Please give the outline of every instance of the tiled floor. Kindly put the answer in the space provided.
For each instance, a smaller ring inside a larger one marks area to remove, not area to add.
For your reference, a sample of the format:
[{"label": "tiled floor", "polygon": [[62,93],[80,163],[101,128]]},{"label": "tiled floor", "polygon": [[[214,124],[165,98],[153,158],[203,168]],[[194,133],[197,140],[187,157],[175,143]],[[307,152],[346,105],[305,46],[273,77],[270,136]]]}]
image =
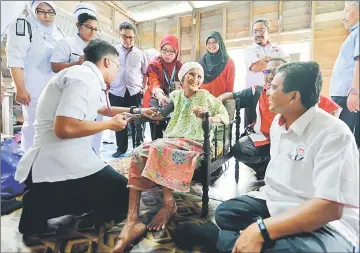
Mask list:
[{"label": "tiled floor", "polygon": [[[244,165],[240,165],[240,173],[238,185],[236,184],[235,179],[234,161],[232,158],[225,167],[225,170],[221,177],[210,188],[209,195],[211,200],[210,202],[213,207],[211,211],[213,212],[218,204],[222,201],[238,196],[253,189],[256,181],[254,175],[248,167]],[[49,252],[49,248],[44,247],[44,245],[37,245],[29,249],[24,247],[21,236],[17,230],[19,213],[1,217],[1,252],[26,252],[30,251],[41,252]],[[144,252],[148,252],[147,249],[156,252],[162,247],[168,248],[163,252],[181,252],[171,248],[175,247],[171,243],[171,238],[165,239],[160,236],[161,238],[154,238],[159,235],[153,234],[149,235],[145,238],[136,246],[138,250],[142,247]],[[180,195],[179,200],[180,205],[183,205],[185,209],[182,212],[171,226],[170,230],[176,227],[176,224],[180,223],[187,219],[189,210],[192,210],[191,213],[196,218],[190,218],[196,222],[201,222],[197,213],[200,209],[201,199],[199,198],[200,202],[192,197],[181,197]],[[114,144],[103,144],[101,148],[102,158],[106,161],[114,160],[111,155],[116,151],[116,145]],[[202,189],[200,185],[196,184],[192,187],[191,194],[201,196]],[[106,236],[116,236],[121,228],[120,224],[115,230]],[[85,246],[89,248],[85,251],[81,250],[79,252],[91,252],[91,246]],[[106,252],[111,251],[111,242],[107,247]],[[132,147],[131,138],[129,138],[129,147]],[[151,136],[150,135],[147,129],[145,136]],[[115,141],[114,137],[110,137],[110,141]],[[85,239],[80,239],[85,241],[89,239],[85,235]],[[78,252],[77,250],[71,250],[71,252]],[[130,154],[130,150],[126,155],[126,156]],[[154,196],[148,199],[153,199],[154,201]],[[69,247],[69,241],[66,246]],[[163,232],[168,234],[168,231]]]}]

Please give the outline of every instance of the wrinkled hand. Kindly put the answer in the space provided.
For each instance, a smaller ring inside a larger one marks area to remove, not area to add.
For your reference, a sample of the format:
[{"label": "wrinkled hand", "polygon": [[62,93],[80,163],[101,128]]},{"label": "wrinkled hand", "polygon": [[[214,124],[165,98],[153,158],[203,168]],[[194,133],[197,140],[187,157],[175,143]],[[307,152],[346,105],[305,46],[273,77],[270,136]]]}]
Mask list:
[{"label": "wrinkled hand", "polygon": [[191,112],[195,114],[196,116],[197,117],[202,119],[205,112],[208,112],[207,108],[201,106],[197,106],[193,108]]},{"label": "wrinkled hand", "polygon": [[20,89],[16,91],[15,101],[20,104],[29,106],[31,101],[31,99],[30,95],[26,89],[24,88],[25,89]]},{"label": "wrinkled hand", "polygon": [[121,130],[125,129],[126,126],[128,122],[125,118],[125,115],[121,114],[118,114],[111,118],[111,130],[117,131],[121,131]]},{"label": "wrinkled hand", "polygon": [[222,103],[226,101],[225,94],[223,94],[217,97],[217,98],[221,103],[222,101]]},{"label": "wrinkled hand", "polygon": [[243,253],[247,252],[260,253],[264,242],[261,232],[257,224],[253,223],[244,230],[240,231],[240,235],[236,242],[234,247],[232,251],[232,253]]},{"label": "wrinkled hand", "polygon": [[143,116],[148,115],[153,116],[157,115],[157,111],[155,107],[150,107],[152,108],[143,108],[141,109],[141,113]]},{"label": "wrinkled hand", "polygon": [[78,61],[78,65],[81,65],[84,61],[84,56],[82,56],[84,55],[80,56]]},{"label": "wrinkled hand", "polygon": [[347,107],[350,112],[358,112],[360,108],[359,107],[359,94],[349,94],[348,98],[347,99]]}]

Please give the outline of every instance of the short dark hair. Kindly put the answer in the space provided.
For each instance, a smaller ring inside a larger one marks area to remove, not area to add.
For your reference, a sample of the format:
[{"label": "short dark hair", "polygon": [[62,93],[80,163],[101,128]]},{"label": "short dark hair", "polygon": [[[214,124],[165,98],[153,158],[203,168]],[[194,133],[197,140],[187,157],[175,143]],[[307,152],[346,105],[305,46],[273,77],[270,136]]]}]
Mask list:
[{"label": "short dark hair", "polygon": [[120,24],[119,29],[120,32],[125,29],[133,30],[136,35],[137,32],[135,26],[134,27],[131,23],[125,22],[124,22]]},{"label": "short dark hair", "polygon": [[97,18],[96,17],[91,15],[87,13],[83,13],[79,15],[78,18],[78,22],[81,24],[85,23],[86,21],[90,19],[90,20],[94,20],[97,21]]},{"label": "short dark hair", "polygon": [[272,59],[268,62],[270,63],[271,62],[280,61],[284,63],[287,63],[287,61],[282,58],[278,57],[274,57],[276,58],[270,58]]},{"label": "short dark hair", "polygon": [[254,21],[253,22],[251,28],[251,30],[253,30],[253,26],[257,23],[263,23],[267,29],[268,32],[270,32],[270,21],[268,19],[264,18],[259,18]]},{"label": "short dark hair", "polygon": [[308,109],[318,103],[322,87],[323,79],[319,64],[310,60],[309,62],[297,62],[287,63],[279,67],[277,73],[279,73],[284,77],[283,86],[283,91],[286,93],[293,91],[298,91],[301,96],[301,102],[304,107]]},{"label": "short dark hair", "polygon": [[119,54],[117,50],[113,45],[108,42],[104,40],[98,39],[92,39],[84,49],[84,59],[85,61],[89,61],[95,64],[99,61],[105,56],[111,55],[112,56],[119,56]]}]

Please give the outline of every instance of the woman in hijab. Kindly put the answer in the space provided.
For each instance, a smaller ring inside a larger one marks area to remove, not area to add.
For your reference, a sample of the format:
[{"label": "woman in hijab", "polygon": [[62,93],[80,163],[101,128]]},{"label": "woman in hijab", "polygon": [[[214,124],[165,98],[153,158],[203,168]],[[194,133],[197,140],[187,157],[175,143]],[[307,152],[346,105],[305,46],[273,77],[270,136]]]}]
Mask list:
[{"label": "woman in hijab", "polygon": [[208,35],[206,42],[207,53],[198,61],[204,69],[204,82],[201,88],[209,91],[213,95],[217,97],[224,93],[229,92],[233,92],[234,87],[235,71],[235,67],[234,62],[229,56],[222,37],[219,32],[213,32]]},{"label": "woman in hijab", "polygon": [[[154,120],[158,120],[170,113],[173,113],[165,132],[165,138],[159,139],[150,143],[146,143],[134,149],[129,170],[129,177],[128,186],[130,189],[128,215],[126,223],[120,234],[116,245],[113,252],[123,252],[126,247],[130,242],[143,234],[146,229],[146,225],[139,220],[139,211],[141,191],[151,190],[156,187],[162,187],[164,201],[162,207],[147,227],[150,230],[154,230],[158,231],[165,228],[166,225],[170,220],[177,209],[175,201],[173,197],[173,191],[189,192],[191,182],[195,168],[200,161],[203,150],[203,137],[202,122],[201,117],[206,110],[211,114],[210,120],[214,123],[228,123],[229,117],[226,109],[221,102],[207,91],[199,88],[202,84],[204,72],[202,66],[196,62],[188,62],[183,65],[179,71],[178,78],[182,84],[182,89],[176,90],[170,93],[168,102],[161,114],[150,118]],[[214,135],[211,131],[211,140]]]},{"label": "woman in hijab", "polygon": [[[160,46],[160,56],[157,57],[149,64],[147,72],[148,76],[148,85],[144,94],[143,107],[147,108],[151,106],[157,107],[167,105],[169,93],[176,89],[180,88],[179,81],[177,77],[182,64],[181,62],[177,60],[179,48],[178,38],[172,34],[167,34],[162,40]],[[150,124],[151,127],[152,139],[163,138],[163,132],[166,127],[166,122],[160,122],[156,124]]]},{"label": "woman in hijab", "polygon": [[25,19],[18,19],[16,23],[10,28],[6,49],[8,64],[16,89],[16,102],[21,103],[24,118],[24,122],[22,127],[21,148],[25,151],[33,145],[34,129],[34,123],[36,112],[36,106],[41,93],[54,73],[52,72],[50,64],[50,58],[57,42],[64,37],[62,33],[56,26],[55,21],[56,14],[55,5],[52,1],[32,1],[28,7],[29,15]]},{"label": "woman in hijab", "polygon": [[[58,42],[53,52],[52,56],[50,60],[52,70],[56,73],[66,68],[76,65],[81,65],[84,61],[84,53],[83,51],[85,47],[91,40],[95,38],[99,30],[96,15],[96,7],[90,4],[81,2],[76,5],[74,10],[74,14],[77,19],[76,25],[78,29],[78,33],[73,37],[69,38],[65,38]],[[96,153],[100,154],[101,143],[102,137],[102,131],[91,138],[93,138],[92,143],[93,148]],[[98,115],[95,121],[102,121],[104,116]]]}]

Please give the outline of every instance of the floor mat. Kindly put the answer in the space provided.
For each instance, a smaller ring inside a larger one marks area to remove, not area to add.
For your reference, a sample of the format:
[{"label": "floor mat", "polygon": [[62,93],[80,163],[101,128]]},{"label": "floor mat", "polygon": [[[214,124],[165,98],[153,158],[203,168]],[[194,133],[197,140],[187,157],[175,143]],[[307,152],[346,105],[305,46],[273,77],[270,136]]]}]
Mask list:
[{"label": "floor mat", "polygon": [[[19,210],[9,215],[1,217],[1,228],[2,232],[1,241],[1,246],[2,252],[38,252],[49,253],[54,252],[56,246],[60,252],[80,253],[81,252],[110,252],[115,245],[115,241],[124,224],[123,222],[115,226],[103,234],[99,235],[99,231],[94,226],[78,231],[74,231],[69,237],[58,240],[52,235],[36,237],[26,241],[27,247],[23,242],[21,234],[17,231],[21,210]],[[171,238],[171,233],[179,224],[187,222],[198,223],[203,223],[207,220],[213,220],[215,208],[221,203],[220,201],[210,200],[208,217],[206,219],[200,217],[202,202],[200,197],[192,194],[176,193],[174,195],[179,209],[170,222],[165,230],[158,232],[148,232],[134,245],[129,247],[128,251],[133,252],[184,252],[176,248]],[[146,192],[142,194],[140,212],[142,221],[146,224],[150,222],[153,217],[161,206],[162,202],[162,195],[159,190],[158,192]],[[130,157],[107,162],[120,173],[127,177],[127,168],[129,167]],[[199,248],[192,252],[201,252]]]}]

